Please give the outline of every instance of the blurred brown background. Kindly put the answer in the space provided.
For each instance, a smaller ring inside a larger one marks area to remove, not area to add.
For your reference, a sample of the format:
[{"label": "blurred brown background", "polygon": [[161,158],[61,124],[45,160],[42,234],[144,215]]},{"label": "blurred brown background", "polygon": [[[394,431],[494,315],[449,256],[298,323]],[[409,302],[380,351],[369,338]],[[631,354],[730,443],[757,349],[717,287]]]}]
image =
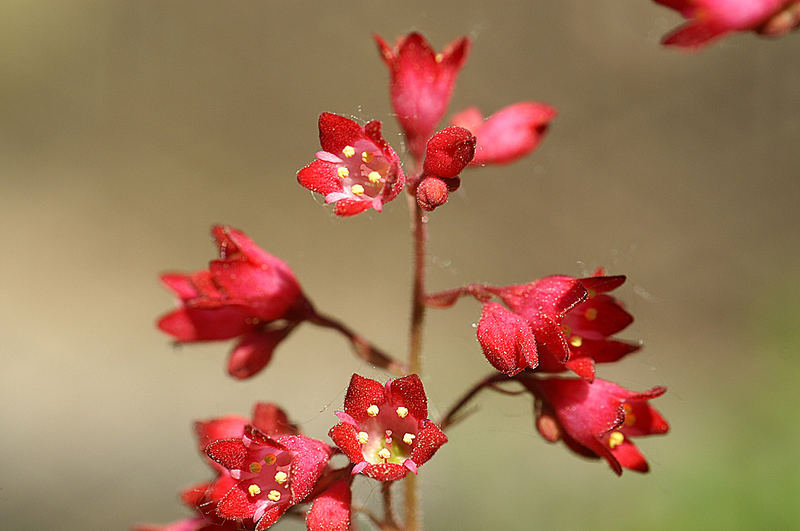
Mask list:
[{"label": "blurred brown background", "polygon": [[[584,274],[601,265],[630,277],[621,294],[638,320],[623,336],[644,340],[645,351],[598,373],[633,389],[667,385],[669,393],[655,403],[674,426],[668,437],[639,439],[653,472],[615,477],[604,463],[583,461],[534,433],[529,399],[484,395],[478,414],[450,432],[451,442],[422,471],[429,529],[575,529],[787,528],[800,525],[797,408],[800,272],[798,153],[800,102],[800,34],[772,42],[740,34],[694,56],[664,49],[657,42],[680,18],[649,2],[339,2],[83,1],[39,2],[6,0],[0,7],[0,212],[6,257],[1,261],[0,514],[3,529],[113,530],[144,521],[167,522],[186,515],[176,498],[179,488],[206,479],[210,473],[196,452],[190,421],[230,413],[247,414],[256,399],[281,402],[309,435],[325,439],[351,372],[384,378],[349,354],[348,345],[330,332],[305,326],[280,347],[269,369],[247,382],[235,382],[223,373],[229,343],[174,348],[152,323],[174,303],[156,281],[159,271],[201,269],[214,254],[206,231],[213,222],[233,224],[290,264],[313,301],[399,356],[406,348],[410,240],[404,199],[391,203],[385,212],[338,220],[294,179],[318,148],[316,118],[322,110],[383,121],[391,142],[402,150],[388,100],[387,75],[370,38],[373,31],[391,39],[412,29],[422,30],[437,48],[466,33],[475,43],[457,87],[450,113],[475,103],[488,113],[526,98],[553,104],[561,113],[538,152],[513,166],[470,171],[449,204],[430,217],[430,288],[439,290],[473,281],[520,284],[551,273]],[[426,332],[426,384],[435,418],[469,384],[490,369],[473,337],[480,307],[467,299],[450,311],[430,312]],[[358,494],[362,503],[376,503],[377,490],[365,480]],[[278,529],[303,528],[291,521]]]}]

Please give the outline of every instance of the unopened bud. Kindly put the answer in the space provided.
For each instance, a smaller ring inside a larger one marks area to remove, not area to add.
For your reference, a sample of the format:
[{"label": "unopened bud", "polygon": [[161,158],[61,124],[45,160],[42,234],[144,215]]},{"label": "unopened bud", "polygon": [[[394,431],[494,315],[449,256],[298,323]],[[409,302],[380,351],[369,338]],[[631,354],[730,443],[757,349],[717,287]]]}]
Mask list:
[{"label": "unopened bud", "polygon": [[427,176],[419,184],[416,191],[416,200],[419,206],[424,210],[431,211],[447,202],[449,194],[447,184],[440,178],[433,176]]}]

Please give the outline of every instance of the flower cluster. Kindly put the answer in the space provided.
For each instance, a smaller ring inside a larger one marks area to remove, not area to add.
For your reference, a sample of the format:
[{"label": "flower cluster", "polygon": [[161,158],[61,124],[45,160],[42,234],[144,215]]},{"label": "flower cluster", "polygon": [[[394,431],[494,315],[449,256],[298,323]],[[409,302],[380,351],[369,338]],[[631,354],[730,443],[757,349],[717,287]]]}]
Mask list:
[{"label": "flower cluster", "polygon": [[[302,323],[316,324],[344,335],[360,358],[400,377],[382,383],[353,373],[338,420],[327,433],[333,445],[306,435],[273,403],[257,403],[252,418],[229,416],[195,423],[198,445],[213,473],[212,479],[183,491],[182,499],[194,512],[193,517],[165,526],[139,526],[139,531],[265,530],[285,515],[304,516],[311,531],[349,530],[356,505],[352,504],[352,484],[360,478],[382,482],[384,517],[368,516],[380,529],[418,529],[413,476],[449,440],[445,433],[459,412],[480,390],[515,382],[534,398],[537,429],[548,442],[560,441],[577,454],[606,460],[618,475],[625,468],[646,473],[648,464],[631,439],[668,431],[668,424],[648,402],[666,391],[661,386],[638,394],[596,377],[597,364],[616,362],[639,349],[639,343],[617,338],[634,320],[612,293],[626,281],[623,275],[608,276],[601,270],[586,278],[552,275],[524,284],[504,286],[476,284],[434,293],[424,292],[426,213],[444,205],[468,168],[513,162],[538,147],[557,111],[533,100],[512,104],[486,118],[473,106],[455,114],[447,127],[436,130],[448,109],[455,82],[471,48],[468,38],[457,39],[438,54],[419,33],[410,33],[391,46],[375,36],[382,61],[388,66],[391,101],[413,162],[412,171],[405,170],[399,156],[382,135],[380,121],[363,123],[326,111],[318,117],[320,152],[296,174],[299,184],[334,204],[334,215],[349,217],[371,209],[378,211],[406,190],[414,219],[415,264],[410,351],[407,365],[388,355],[335,318],[318,313],[287,264],[261,249],[245,233],[225,225],[211,228],[219,257],[198,273],[164,273],[161,280],[177,297],[178,308],[159,318],[158,327],[180,343],[236,339],[228,364],[228,374],[239,379],[253,376],[268,364],[276,348]],[[420,375],[420,334],[424,307],[448,308],[467,295],[483,304],[475,336],[487,361],[496,371],[472,388],[436,423],[429,418],[427,397]],[[405,525],[397,524],[391,505],[391,486],[402,479],[408,487]],[[552,377],[570,371],[575,377]],[[663,2],[680,10],[680,2]]]}]

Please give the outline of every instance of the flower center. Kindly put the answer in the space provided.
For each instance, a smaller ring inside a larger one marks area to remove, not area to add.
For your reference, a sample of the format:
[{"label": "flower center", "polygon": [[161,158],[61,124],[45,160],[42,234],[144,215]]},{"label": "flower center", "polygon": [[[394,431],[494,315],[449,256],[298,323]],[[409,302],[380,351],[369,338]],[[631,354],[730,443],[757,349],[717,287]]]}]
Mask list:
[{"label": "flower center", "polygon": [[405,406],[391,406],[387,403],[380,405],[372,404],[365,409],[368,417],[359,424],[358,441],[362,446],[362,453],[365,460],[372,464],[394,463],[401,464],[410,457],[419,431],[419,422]]},{"label": "flower center", "polygon": [[353,199],[372,199],[379,196],[383,190],[390,165],[378,147],[366,140],[359,140],[353,146],[349,145],[345,146],[340,154],[334,154],[342,160],[337,166],[337,175],[342,180],[343,192]]}]

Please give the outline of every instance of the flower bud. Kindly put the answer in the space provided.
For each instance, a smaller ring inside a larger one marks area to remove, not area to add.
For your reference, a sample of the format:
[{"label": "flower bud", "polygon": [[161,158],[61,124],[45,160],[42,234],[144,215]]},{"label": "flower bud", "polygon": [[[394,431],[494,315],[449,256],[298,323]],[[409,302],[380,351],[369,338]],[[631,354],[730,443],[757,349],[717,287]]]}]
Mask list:
[{"label": "flower bud", "polygon": [[448,190],[448,186],[444,180],[434,176],[428,176],[423,179],[418,186],[416,192],[416,199],[419,206],[424,210],[431,211],[447,202],[449,194]]}]

